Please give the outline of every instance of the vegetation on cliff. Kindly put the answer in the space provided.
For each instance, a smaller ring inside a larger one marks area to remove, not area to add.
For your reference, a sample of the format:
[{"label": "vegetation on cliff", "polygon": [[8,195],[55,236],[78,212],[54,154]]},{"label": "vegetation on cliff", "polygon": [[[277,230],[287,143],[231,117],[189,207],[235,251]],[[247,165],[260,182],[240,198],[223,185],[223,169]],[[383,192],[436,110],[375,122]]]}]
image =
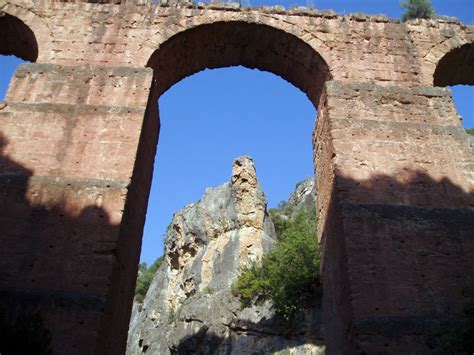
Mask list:
[{"label": "vegetation on cliff", "polygon": [[242,306],[245,307],[271,298],[275,312],[280,314],[290,321],[298,311],[310,306],[312,302],[320,297],[322,291],[319,267],[320,263],[319,252],[319,246],[316,239],[316,224],[315,211],[301,208],[294,217],[290,218],[291,211],[274,210],[270,212],[274,221],[279,241],[271,251],[262,259],[260,264],[253,263],[250,267],[243,269],[241,274],[232,286],[232,291],[234,295],[240,298]]},{"label": "vegetation on cliff", "polygon": [[402,2],[401,5],[406,11],[402,16],[402,20],[405,21],[412,19],[421,18],[428,19],[436,16],[431,3],[431,0],[408,0]]},{"label": "vegetation on cliff", "polygon": [[466,129],[466,132],[470,135],[474,135],[474,128],[470,128]]},{"label": "vegetation on cliff", "polygon": [[149,287],[151,283],[156,272],[161,265],[163,261],[163,255],[162,257],[157,258],[153,264],[148,268],[146,262],[140,263],[138,276],[136,284],[135,293],[135,302],[142,303],[145,297]]}]

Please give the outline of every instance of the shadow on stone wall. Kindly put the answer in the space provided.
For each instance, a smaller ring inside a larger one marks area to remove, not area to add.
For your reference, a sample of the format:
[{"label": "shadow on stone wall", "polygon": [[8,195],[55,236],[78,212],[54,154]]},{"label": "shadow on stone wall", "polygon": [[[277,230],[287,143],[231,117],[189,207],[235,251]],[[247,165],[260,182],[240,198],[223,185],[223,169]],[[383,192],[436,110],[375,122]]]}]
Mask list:
[{"label": "shadow on stone wall", "polygon": [[375,175],[365,181],[337,175],[322,233],[323,313],[327,354],[348,352],[373,353],[404,353],[415,350],[424,353],[436,353],[436,349],[429,348],[426,341],[438,327],[457,323],[463,318],[463,307],[474,299],[463,291],[474,279],[474,234],[474,191],[462,189],[447,178],[434,179],[424,172],[406,169],[395,176]]},{"label": "shadow on stone wall", "polygon": [[[235,354],[245,353],[254,354],[265,354],[277,352],[292,348],[296,348],[308,344],[324,347],[321,328],[321,308],[319,303],[310,310],[311,316],[302,311],[291,323],[278,314],[274,314],[270,317],[265,317],[258,322],[254,322],[246,320],[238,320],[226,325],[228,329],[228,335],[222,336],[208,331],[207,326],[202,326],[196,333],[187,335],[180,340],[178,346],[169,348],[172,354],[212,354],[216,353]],[[300,349],[301,354],[305,351]]]},{"label": "shadow on stone wall", "polygon": [[[110,223],[109,217],[104,208],[86,204],[91,202],[79,194],[82,186],[72,186],[71,181],[63,182],[59,179],[34,176],[33,171],[16,162],[4,153],[9,141],[0,131],[0,305],[2,312],[2,326],[11,332],[0,334],[0,354],[36,354],[49,353],[49,345],[45,343],[43,347],[38,347],[38,335],[47,340],[46,334],[50,334],[53,353],[90,353],[96,348],[97,334],[89,332],[100,330],[103,316],[107,308],[107,293],[111,279],[112,269],[116,267],[115,240],[119,227]],[[38,326],[32,327],[27,324],[43,324],[44,328]],[[79,199],[76,206],[73,198]]]}]

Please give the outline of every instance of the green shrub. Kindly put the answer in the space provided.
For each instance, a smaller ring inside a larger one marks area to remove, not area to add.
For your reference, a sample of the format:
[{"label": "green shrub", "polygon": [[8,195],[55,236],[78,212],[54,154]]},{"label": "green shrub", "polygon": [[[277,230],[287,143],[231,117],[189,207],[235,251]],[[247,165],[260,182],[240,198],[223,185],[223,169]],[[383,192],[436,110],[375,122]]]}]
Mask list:
[{"label": "green shrub", "polygon": [[268,255],[264,262],[264,266],[267,270],[270,283],[270,291],[275,311],[290,319],[294,316],[297,311],[307,306],[317,297],[321,294],[321,284],[319,267],[320,263],[319,250],[319,246],[316,239],[316,220],[314,211],[306,211],[302,209],[291,222],[288,228],[283,231],[279,242],[276,246]]},{"label": "green shrub", "polygon": [[203,293],[209,295],[213,295],[215,291],[214,289],[208,286],[203,289]]},{"label": "green shrub", "polygon": [[301,209],[293,220],[288,220],[288,226],[282,230],[279,241],[271,251],[262,260],[261,265],[253,264],[248,268],[244,269],[232,287],[233,294],[239,297],[243,306],[245,307],[261,300],[271,298],[275,311],[290,321],[298,311],[310,305],[313,301],[321,295],[321,291],[319,247],[316,238],[316,226],[315,211],[308,211]]},{"label": "green shrub", "polygon": [[268,299],[270,295],[270,280],[266,268],[254,262],[251,266],[242,270],[240,275],[236,281],[232,284],[231,288],[233,295],[240,298],[242,307],[247,307],[264,300]]},{"label": "green shrub", "polygon": [[473,128],[466,129],[466,132],[470,135],[474,135],[474,128]]},{"label": "green shrub", "polygon": [[290,222],[290,217],[280,210],[278,209],[270,209],[269,212],[271,218],[274,225],[275,231],[278,239],[280,239],[283,232],[288,228],[289,228],[291,221]]},{"label": "green shrub", "polygon": [[288,202],[283,200],[279,202],[278,205],[277,209],[285,213],[289,208],[288,203]]},{"label": "green shrub", "polygon": [[150,268],[147,268],[147,263],[140,263],[139,268],[139,273],[136,284],[135,293],[135,302],[142,303],[145,297],[149,287],[151,283],[156,272],[161,265],[163,261],[163,255],[162,257],[157,258]]},{"label": "green shrub", "polygon": [[402,20],[405,21],[412,19],[420,18],[427,19],[434,17],[435,13],[431,4],[431,0],[408,0],[401,3],[402,8],[406,9],[405,13],[402,16]]}]

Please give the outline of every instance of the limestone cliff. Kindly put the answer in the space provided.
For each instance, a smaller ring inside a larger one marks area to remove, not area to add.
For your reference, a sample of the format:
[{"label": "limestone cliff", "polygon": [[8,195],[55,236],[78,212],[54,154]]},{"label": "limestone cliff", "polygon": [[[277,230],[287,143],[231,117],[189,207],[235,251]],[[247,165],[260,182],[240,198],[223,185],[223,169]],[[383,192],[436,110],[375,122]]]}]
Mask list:
[{"label": "limestone cliff", "polygon": [[288,200],[286,208],[290,210],[293,217],[297,211],[301,209],[311,210],[315,208],[316,201],[315,199],[316,195],[315,188],[315,182],[313,176],[305,180],[300,182],[296,185],[295,189],[291,194]]},{"label": "limestone cliff", "polygon": [[[166,234],[164,261],[155,276],[142,305],[134,305],[130,326],[127,350],[127,354],[258,354],[288,350],[294,354],[305,354],[318,353],[321,349],[315,344],[320,343],[319,335],[320,321],[320,311],[316,309],[310,311],[291,327],[279,317],[273,314],[270,302],[242,310],[239,301],[231,294],[230,286],[236,279],[241,268],[261,258],[276,242],[275,230],[267,211],[266,199],[257,179],[254,165],[250,157],[239,157],[234,161],[231,182],[206,190],[204,197],[196,203],[189,205],[175,214]],[[304,203],[295,196],[293,204]]]}]

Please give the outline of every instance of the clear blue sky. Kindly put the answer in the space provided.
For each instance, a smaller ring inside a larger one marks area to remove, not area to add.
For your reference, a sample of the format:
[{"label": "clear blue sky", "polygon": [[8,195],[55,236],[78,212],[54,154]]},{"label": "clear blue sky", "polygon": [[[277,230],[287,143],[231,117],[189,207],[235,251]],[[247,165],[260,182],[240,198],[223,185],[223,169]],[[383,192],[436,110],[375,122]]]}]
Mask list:
[{"label": "clear blue sky", "polygon": [[[206,187],[218,185],[230,180],[232,160],[239,155],[246,154],[251,155],[256,163],[258,176],[271,206],[276,206],[279,201],[287,198],[297,182],[313,174],[311,133],[316,116],[315,109],[303,93],[274,74],[238,67],[200,72],[176,84],[161,97],[159,103],[162,126],[146,223],[141,259],[150,263],[163,252],[163,235],[175,211],[200,198]],[[353,0],[314,0],[314,6],[318,9],[333,9],[339,13],[362,12],[370,14],[385,14],[393,18],[400,18],[402,11],[397,0],[373,0],[369,1]],[[438,14],[458,17],[465,23],[474,23],[474,0],[436,0],[433,4]],[[471,87],[453,87],[453,93],[457,108],[464,120],[465,127],[474,127],[474,114],[472,106],[474,92]],[[0,56],[0,101],[4,96],[9,80],[20,61],[13,57]],[[281,4],[288,8],[294,5],[307,5],[306,1],[250,1],[251,5],[268,5]]]}]

